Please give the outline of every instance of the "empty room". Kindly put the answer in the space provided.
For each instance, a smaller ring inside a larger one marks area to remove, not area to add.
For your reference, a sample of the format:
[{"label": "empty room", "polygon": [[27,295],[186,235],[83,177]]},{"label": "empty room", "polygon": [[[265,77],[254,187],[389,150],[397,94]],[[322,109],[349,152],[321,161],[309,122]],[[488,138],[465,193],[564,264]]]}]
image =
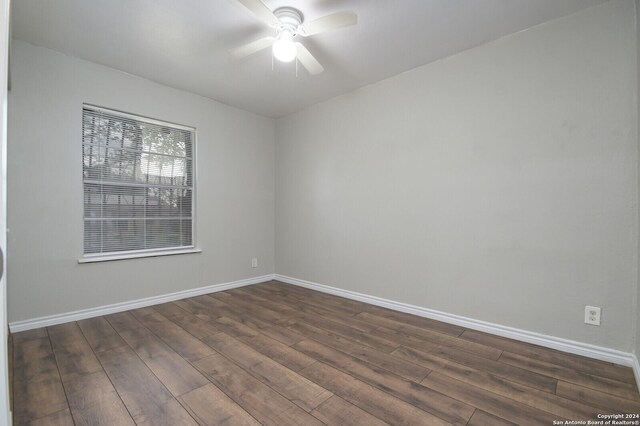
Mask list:
[{"label": "empty room", "polygon": [[640,0],[0,0],[0,425],[473,425],[640,425],[640,101]]}]

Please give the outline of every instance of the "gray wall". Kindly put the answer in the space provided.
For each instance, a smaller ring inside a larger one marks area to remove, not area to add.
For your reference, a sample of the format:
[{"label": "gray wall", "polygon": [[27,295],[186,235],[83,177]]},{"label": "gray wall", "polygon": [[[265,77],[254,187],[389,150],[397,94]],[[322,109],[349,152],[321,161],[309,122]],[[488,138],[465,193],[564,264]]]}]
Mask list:
[{"label": "gray wall", "polygon": [[[12,50],[12,91],[9,98],[8,199],[9,246],[8,250],[9,320],[15,321],[141,298],[274,273],[274,144],[275,122],[204,98],[170,88],[111,69],[17,41]],[[76,262],[83,252],[81,137],[81,118],[83,102],[197,127],[197,243],[203,253],[80,265]],[[259,268],[251,268],[251,257],[259,257]]]},{"label": "gray wall", "polygon": [[[637,67],[638,75],[637,97],[638,119],[637,123],[638,135],[638,145],[640,148],[640,0],[635,0],[636,14],[636,27]],[[636,317],[635,326],[635,344],[633,350],[637,357],[640,357],[640,237],[638,240],[639,247],[638,256],[638,279],[636,291],[635,308]],[[638,176],[638,190],[640,191],[640,156],[638,158],[639,171]],[[638,210],[638,222],[640,225],[640,205]],[[638,203],[640,204],[640,192],[637,195],[638,197]],[[637,372],[638,376],[640,376],[640,372]],[[640,382],[636,384],[640,387]]]},{"label": "gray wall", "polygon": [[[280,274],[478,319],[617,349],[632,350],[637,261],[637,177],[636,38],[633,0],[620,0],[606,3],[419,68],[278,120],[276,142],[276,271]],[[602,327],[583,325],[585,304],[603,307]]]}]

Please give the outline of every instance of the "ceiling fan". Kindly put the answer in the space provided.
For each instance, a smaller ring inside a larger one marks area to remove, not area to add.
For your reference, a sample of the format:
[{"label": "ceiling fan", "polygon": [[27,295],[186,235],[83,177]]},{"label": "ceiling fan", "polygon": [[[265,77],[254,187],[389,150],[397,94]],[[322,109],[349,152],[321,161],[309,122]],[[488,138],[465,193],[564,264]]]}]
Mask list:
[{"label": "ceiling fan", "polygon": [[260,0],[237,0],[263,21],[276,30],[275,37],[264,37],[229,51],[234,57],[240,59],[267,48],[271,47],[275,58],[283,62],[290,62],[297,58],[304,68],[312,75],[323,73],[324,68],[313,56],[302,43],[294,41],[298,35],[305,37],[357,24],[357,15],[352,11],[337,12],[309,22],[304,22],[304,15],[298,9],[291,7],[280,7],[272,11]]}]

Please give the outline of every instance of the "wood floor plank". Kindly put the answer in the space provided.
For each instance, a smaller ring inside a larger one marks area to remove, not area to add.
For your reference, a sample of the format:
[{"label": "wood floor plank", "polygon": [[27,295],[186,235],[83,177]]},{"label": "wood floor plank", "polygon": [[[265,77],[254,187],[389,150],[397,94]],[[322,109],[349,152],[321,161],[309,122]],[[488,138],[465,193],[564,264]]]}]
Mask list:
[{"label": "wood floor plank", "polygon": [[110,381],[77,323],[73,322],[60,325],[49,327],[49,333],[52,345],[73,418],[76,425],[133,425],[134,423],[123,403]]},{"label": "wood floor plank", "polygon": [[69,401],[70,408],[76,425],[133,425],[134,423],[123,402],[115,390],[110,380],[104,371],[99,371],[93,373],[77,375],[63,375],[63,380]]},{"label": "wood floor plank", "polygon": [[[223,316],[235,318],[239,315],[247,313],[247,310],[233,304],[229,304],[224,302],[228,296],[222,296],[226,293],[220,293],[217,298],[212,295],[205,295],[201,296],[174,302],[182,308],[192,314],[206,321],[213,322],[218,318]],[[255,324],[256,327],[263,326],[264,319],[258,318]]]},{"label": "wood floor plank", "polygon": [[[312,322],[314,318],[318,317],[330,318],[331,321],[357,330],[364,333],[369,333],[378,328],[378,326],[367,321],[363,321],[356,317],[348,317],[330,312],[324,312],[319,309],[312,309],[302,310],[294,318]],[[300,306],[305,305],[301,303]]]},{"label": "wood floor plank", "polygon": [[[219,318],[214,322],[205,322],[201,324],[202,320],[183,310],[181,314],[171,315],[171,319],[177,322],[192,334],[200,339],[217,334],[221,331],[225,331],[229,335],[238,339],[255,350],[273,359],[277,362],[294,371],[297,371],[316,361],[296,351],[291,349],[286,345],[270,337],[273,333],[273,329],[262,328],[260,330],[252,328],[240,322],[224,317]],[[277,332],[277,337],[283,337],[283,332]],[[301,335],[293,341],[296,342],[303,339]],[[195,330],[190,327],[192,323],[196,328]],[[287,337],[295,333],[288,332]],[[157,305],[155,308],[162,311]]]},{"label": "wood floor plank", "polygon": [[240,297],[251,302],[268,308],[274,311],[285,313],[294,313],[297,309],[273,299],[273,298],[262,297],[258,289],[248,288],[237,288],[226,292],[229,294]]},{"label": "wood floor plank", "polygon": [[141,328],[133,330],[123,330],[120,332],[122,337],[127,343],[154,374],[174,396],[179,396],[201,387],[210,382],[190,364],[150,331]]},{"label": "wood floor plank", "polygon": [[[69,409],[67,407],[66,409],[35,420],[29,423],[29,426],[74,426],[74,422]],[[16,426],[18,424],[14,423]]]},{"label": "wood floor plank", "polygon": [[596,407],[604,412],[615,413],[640,413],[640,403],[585,387],[562,381],[559,380],[556,394],[563,397]]},{"label": "wood floor plank", "polygon": [[205,321],[193,314],[191,309],[186,311],[182,310],[173,314],[157,307],[155,308],[166,317],[180,325],[200,340],[209,335],[213,336],[221,332],[224,332],[234,337],[245,336],[252,336],[260,334],[258,329],[249,327],[242,323],[225,317],[219,317],[210,321]]},{"label": "wood floor plank", "polygon": [[229,308],[227,305],[212,298],[204,296],[197,297],[174,301],[172,303],[185,311],[190,313],[195,316],[204,321],[214,321],[221,316],[225,314],[225,310]]},{"label": "wood floor plank", "polygon": [[443,374],[436,372],[432,372],[422,383],[432,389],[459,400],[501,418],[523,426],[530,425],[553,424],[553,420],[559,420],[558,417],[553,415],[501,396],[488,392],[464,382],[453,379]]},{"label": "wood floor plank", "polygon": [[[170,302],[154,305],[151,307],[166,317],[170,319],[179,318],[185,314],[185,310],[178,304],[174,301]],[[176,302],[181,302],[190,299],[183,299]],[[200,318],[203,322],[209,321]]]},{"label": "wood floor plank", "polygon": [[450,425],[450,423],[428,412],[418,409],[413,405],[397,398],[352,376],[321,362],[316,362],[299,373],[312,381],[319,384],[345,400],[374,416],[390,424],[397,425]]},{"label": "wood floor plank", "polygon": [[68,404],[48,335],[46,337],[23,339],[16,333],[14,344],[14,360],[13,364],[14,372],[14,424],[27,424],[31,421],[53,414],[68,408]]},{"label": "wood floor plank", "polygon": [[[219,318],[213,322],[206,322],[182,309],[181,313],[177,312],[169,317],[199,339],[203,339],[208,336],[213,336],[221,331],[238,339],[255,350],[271,358],[294,371],[300,370],[315,361],[292,349],[277,340],[270,338],[275,334],[278,338],[295,342],[302,340],[302,335],[291,340],[291,336],[296,334],[285,329],[285,333],[278,327],[256,329],[234,320],[224,317]],[[164,310],[157,305],[155,308],[161,312]]]},{"label": "wood floor plank", "polygon": [[294,286],[286,285],[288,287],[280,291],[275,292],[275,297],[278,300],[288,300],[293,303],[300,302],[320,308],[324,310],[329,310],[335,313],[347,316],[354,316],[360,312],[360,310],[344,305],[345,299],[339,297],[310,290],[297,288],[294,288]]},{"label": "wood floor plank", "polygon": [[431,371],[418,365],[388,354],[354,342],[343,337],[315,327],[303,322],[291,324],[290,328],[321,343],[365,361],[412,381],[420,382],[424,378]]},{"label": "wood floor plank", "polygon": [[592,375],[583,371],[574,370],[570,368],[560,366],[546,362],[507,352],[503,352],[500,358],[501,362],[559,379],[565,381],[576,384],[635,401],[640,401],[640,395],[636,386],[606,378]]},{"label": "wood floor plank", "polygon": [[251,327],[239,321],[226,317],[220,317],[214,322],[221,330],[227,334],[237,338],[244,337],[252,337],[260,335],[261,333],[259,329]]},{"label": "wood floor plank", "polygon": [[344,318],[353,318],[361,310],[355,310],[342,304],[328,304],[324,302],[319,302],[305,296],[301,297],[284,292],[275,294],[261,289],[251,291],[256,299],[256,293],[261,300],[276,301],[279,306],[287,306],[291,315],[301,312],[314,315],[333,316]]},{"label": "wood floor plank", "polygon": [[323,425],[320,421],[272,389],[220,354],[215,354],[197,361],[193,364],[220,389],[262,424],[276,426]]},{"label": "wood floor plank", "polygon": [[[218,323],[218,319],[223,317],[234,321],[275,339],[282,342],[287,345],[291,345],[305,338],[294,333],[279,325],[265,321],[252,315],[251,312],[224,304],[224,303],[212,298],[205,299],[193,298],[184,300],[185,304],[179,305],[191,314],[198,316],[199,312],[201,319],[206,317],[213,318],[209,322],[214,323]],[[205,305],[211,301],[215,303],[217,307]],[[215,309],[216,315],[203,313],[210,312]],[[224,305],[221,308],[218,304]],[[196,300],[202,300],[202,303]]]},{"label": "wood floor plank", "polygon": [[17,339],[14,343],[14,381],[26,381],[31,379],[39,374],[50,370],[50,361],[54,361],[53,366],[57,372],[57,365],[55,361],[49,338],[47,333],[46,337],[21,341]]},{"label": "wood floor plank", "polygon": [[473,330],[467,330],[459,337],[462,339],[502,349],[502,350],[537,360],[546,362],[585,372],[591,374],[631,384],[636,384],[632,368],[616,366],[610,363],[563,352],[535,345],[485,333]]},{"label": "wood floor plank", "polygon": [[499,362],[480,357],[465,351],[459,350],[455,348],[446,346],[441,346],[429,353],[434,355],[479,369],[520,384],[554,394],[557,384],[557,379]]},{"label": "wood floor plank", "polygon": [[64,324],[48,327],[50,337],[53,350],[56,355],[57,363],[59,369],[62,374],[81,374],[92,373],[103,369],[76,322],[71,322]]},{"label": "wood floor plank", "polygon": [[297,343],[294,348],[324,363],[332,366],[360,380],[378,388],[397,398],[409,403],[424,411],[428,412],[452,424],[465,425],[474,411],[473,407],[413,382],[400,378],[387,371],[375,367],[360,360],[323,345],[311,340]]},{"label": "wood floor plank", "polygon": [[171,426],[176,425],[197,425],[195,421],[139,358],[132,349],[127,346],[104,351],[97,354],[104,368],[132,416],[136,424],[161,425]]},{"label": "wood floor plank", "polygon": [[521,385],[490,373],[476,369],[430,353],[425,353],[409,348],[400,348],[392,354],[425,366],[425,367],[474,386],[485,392],[491,392],[543,411],[554,414],[560,417],[572,419],[594,419],[598,412],[594,408],[547,392]]},{"label": "wood floor plank", "polygon": [[260,353],[272,359],[290,369],[296,372],[312,364],[315,360],[293,349],[281,342],[259,332],[254,332],[252,329],[234,321],[223,317],[217,320],[226,327],[225,332],[241,341],[248,346]]},{"label": "wood floor plank", "polygon": [[420,351],[409,347],[401,346],[392,353],[392,355],[424,367],[425,368],[431,371],[441,371],[446,370],[447,366],[452,362],[448,360],[434,355],[429,352]]},{"label": "wood floor plank", "polygon": [[214,323],[206,321],[199,317],[191,314],[184,310],[174,303],[168,303],[160,305],[154,306],[154,309],[167,318],[181,327],[194,336],[199,339],[207,335],[216,334],[221,331]]},{"label": "wood floor plank", "polygon": [[438,348],[441,344],[436,343],[399,332],[394,332],[393,330],[381,327],[374,331],[375,334],[384,338],[396,344],[398,348],[402,346],[413,348],[425,352],[430,352]]},{"label": "wood floor plank", "polygon": [[628,366],[612,363],[613,370],[619,373],[621,372],[621,377],[617,379],[624,382],[635,383],[635,376],[634,369]]},{"label": "wood floor plank", "polygon": [[[330,317],[332,321],[340,323],[364,332],[370,332],[377,328],[377,325],[367,321],[363,321],[352,315],[360,313],[366,305],[371,308],[378,308],[357,301],[359,309],[355,310],[352,308],[347,312],[342,312],[333,310],[325,305],[321,306],[308,304],[306,299],[300,298],[291,298],[284,294],[279,293],[276,299],[285,303],[303,314],[298,316],[304,318],[312,318],[314,315],[319,316]],[[453,326],[428,319],[400,313],[401,318],[407,317],[415,323],[423,325],[433,325],[431,328],[438,330],[445,330],[446,332],[457,336],[464,330],[459,327]],[[267,290],[261,289],[257,289],[250,292],[248,289],[243,289],[245,294],[256,293],[261,294],[261,300],[266,300],[269,294]],[[343,304],[338,305],[343,309],[346,302],[355,302],[345,299]],[[385,311],[394,312],[383,308],[384,313]]]},{"label": "wood floor plank", "polygon": [[337,323],[322,317],[308,317],[302,320],[317,328],[323,329],[331,333],[339,335],[350,340],[379,350],[383,352],[390,353],[400,345],[392,341],[375,333],[375,331],[372,333],[363,332],[343,324]]},{"label": "wood floor plank", "polygon": [[169,346],[180,355],[187,360],[192,362],[213,354],[214,351],[195,337],[176,324],[170,321],[152,308],[143,308],[131,311],[134,317],[139,320],[142,324],[158,336]]},{"label": "wood floor plank", "polygon": [[[216,319],[223,316],[235,320],[253,328],[259,329],[274,325],[273,323],[265,320],[254,313],[235,305],[228,305],[212,297],[206,295],[180,301],[179,306],[188,312],[208,322],[215,322]],[[225,296],[217,296],[223,300]]]},{"label": "wood floor plank", "polygon": [[107,320],[112,327],[117,331],[127,329],[137,329],[141,327],[140,322],[132,315],[130,311],[111,314],[103,317]]},{"label": "wood floor plank", "polygon": [[261,333],[283,343],[288,346],[290,346],[306,338],[288,329],[283,325],[272,325],[260,328]]},{"label": "wood floor plank", "polygon": [[427,329],[456,337],[460,336],[465,330],[463,327],[458,326],[431,319],[397,311],[360,302],[353,301],[353,303],[361,305],[361,310],[370,314],[379,316],[397,321],[418,327]]},{"label": "wood floor plank", "polygon": [[288,284],[283,284],[281,291],[277,292],[278,296],[285,298],[288,298],[300,301],[326,309],[331,309],[344,315],[350,316],[354,316],[363,310],[359,308],[354,308],[348,305],[349,299],[333,295],[334,294],[323,293],[305,288],[295,286]]},{"label": "wood floor plank", "polygon": [[304,299],[312,299],[327,305],[339,306],[351,301],[349,299],[325,292],[321,292],[303,287],[289,284],[275,280],[265,286],[268,288],[274,288],[281,293],[286,294],[295,294]]},{"label": "wood floor plank", "polygon": [[331,396],[330,392],[292,371],[268,357],[254,350],[248,346],[224,333],[213,336],[208,336],[202,340],[220,353],[226,356],[255,377],[306,411],[311,411]]},{"label": "wood floor plank", "polygon": [[13,344],[20,344],[28,340],[31,340],[43,338],[48,338],[48,335],[46,327],[37,328],[17,333],[12,333]]},{"label": "wood floor plank", "polygon": [[321,306],[307,303],[308,298],[305,300],[294,298],[284,294],[279,294],[270,297],[269,292],[261,292],[259,289],[251,292],[250,298],[244,294],[242,296],[258,304],[267,303],[271,303],[272,309],[287,315],[296,316],[302,313],[313,315],[346,318],[353,318],[353,313],[348,310],[347,311],[327,305]]},{"label": "wood floor plank", "polygon": [[396,338],[400,338],[404,335],[422,339],[435,344],[455,347],[459,349],[468,351],[477,355],[485,357],[489,359],[497,360],[501,353],[501,350],[474,342],[464,340],[445,334],[398,322],[398,321],[374,315],[365,312],[357,315],[359,318],[379,325],[380,327],[372,332],[372,334],[388,337],[397,336]]},{"label": "wood floor plank", "polygon": [[351,306],[344,304],[345,299],[339,298],[334,299],[333,297],[326,298],[319,298],[317,293],[316,293],[310,297],[309,295],[304,295],[297,300],[304,302],[305,304],[314,306],[324,311],[330,311],[336,314],[348,317],[354,317],[362,311],[359,309],[355,309]]},{"label": "wood floor plank", "polygon": [[266,322],[276,322],[286,316],[280,312],[274,311],[264,306],[256,304],[243,298],[226,292],[209,294],[209,296],[230,306],[234,306],[241,311],[251,311],[254,316],[256,316]]},{"label": "wood floor plank", "polygon": [[[192,314],[197,316],[202,319],[212,323],[222,316],[230,318],[240,321],[254,328],[262,328],[272,323],[242,307],[232,304],[228,304],[208,295],[198,297],[184,300],[180,306],[185,310]],[[221,300],[225,300],[221,292],[218,296]]]},{"label": "wood floor plank", "polygon": [[214,385],[210,383],[204,386],[187,393],[178,398],[183,405],[192,416],[200,425],[207,426],[259,426],[260,424],[250,415],[236,403]]},{"label": "wood floor plank", "polygon": [[284,325],[263,322],[258,324],[260,320],[251,316],[250,314],[233,312],[229,317],[225,316],[218,318],[215,322],[215,324],[229,334],[236,336],[249,336],[264,335],[276,340],[288,346],[289,346],[305,338],[283,326]]},{"label": "wood floor plank", "polygon": [[410,381],[419,382],[429,374],[429,370],[417,365],[364,346],[349,349],[348,354],[368,363],[376,366],[391,372]]},{"label": "wood floor plank", "polygon": [[[263,327],[269,324],[276,325],[286,323],[294,315],[288,311],[275,311],[256,303],[238,296],[223,292],[212,294],[209,296],[228,305],[228,310],[232,311],[237,317],[248,317],[253,319],[253,324],[248,325],[259,327]],[[224,315],[235,319],[235,317],[229,315],[226,310]]]},{"label": "wood floor plank", "polygon": [[89,344],[95,352],[99,352],[126,345],[126,344],[104,317],[97,317],[78,321],[78,324]]},{"label": "wood floor plank", "polygon": [[318,407],[312,411],[312,414],[324,423],[328,425],[353,426],[360,426],[364,425],[371,426],[383,426],[388,424],[352,404],[337,396],[334,395]]},{"label": "wood floor plank", "polygon": [[474,414],[470,420],[467,426],[517,426],[516,424],[492,415],[485,412],[481,410],[476,410]]},{"label": "wood floor plank", "polygon": [[215,293],[211,293],[203,295],[197,296],[187,299],[183,299],[186,301],[194,301],[208,307],[213,308],[220,308],[227,307],[228,304],[218,301],[210,296]]}]

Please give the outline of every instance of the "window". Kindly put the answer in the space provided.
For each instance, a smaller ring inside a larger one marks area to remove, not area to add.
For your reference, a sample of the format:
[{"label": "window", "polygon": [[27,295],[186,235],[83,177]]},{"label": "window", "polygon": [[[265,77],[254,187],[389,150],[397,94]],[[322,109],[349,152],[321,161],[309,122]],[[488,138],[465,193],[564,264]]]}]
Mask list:
[{"label": "window", "polygon": [[84,199],[84,257],[165,252],[193,248],[194,202],[194,129],[86,105],[83,109],[83,177]]}]

